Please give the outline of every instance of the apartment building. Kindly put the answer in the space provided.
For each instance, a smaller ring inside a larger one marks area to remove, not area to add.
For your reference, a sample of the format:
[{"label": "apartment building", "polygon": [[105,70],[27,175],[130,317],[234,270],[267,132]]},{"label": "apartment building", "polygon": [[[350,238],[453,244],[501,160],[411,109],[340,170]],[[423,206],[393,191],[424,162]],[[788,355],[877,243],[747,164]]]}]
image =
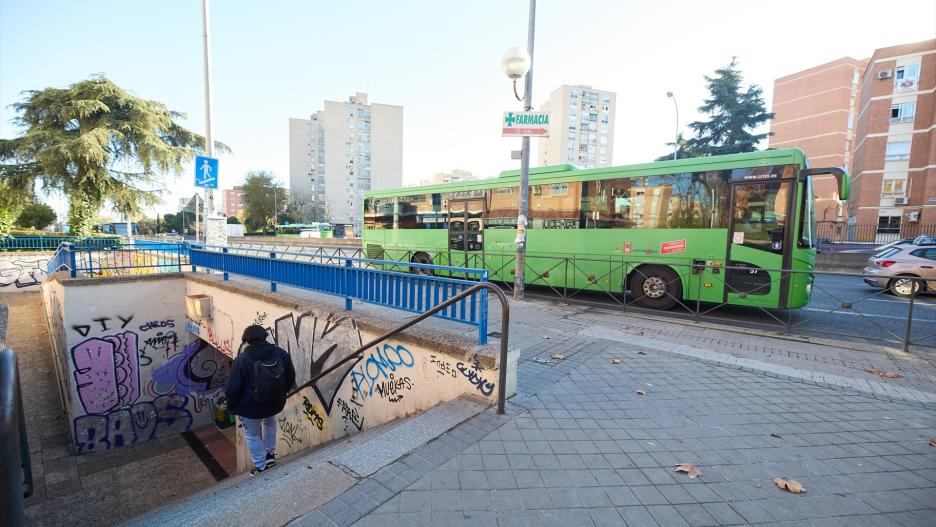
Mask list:
[{"label": "apartment building", "polygon": [[859,225],[877,223],[879,233],[909,232],[912,224],[936,226],[936,93],[936,39],[878,49],[874,52],[861,79],[861,92],[856,131],[856,144],[851,172],[853,185],[852,196],[848,203],[848,222]]},{"label": "apartment building", "polygon": [[616,93],[597,89],[583,85],[562,85],[553,91],[548,101],[540,107],[540,111],[551,112],[550,137],[539,139],[539,162],[540,166],[569,163],[584,168],[604,167],[612,164],[613,143],[616,105]]},{"label": "apartment building", "polygon": [[289,119],[290,177],[290,190],[318,210],[322,210],[330,223],[353,225],[355,234],[360,234],[363,194],[367,191],[402,187],[402,139],[403,107],[369,102],[367,94],[357,93],[346,101],[325,101],[323,110],[317,112],[308,119]]},{"label": "apartment building", "polygon": [[242,219],[245,211],[244,188],[240,186],[236,186],[231,189],[223,189],[224,215],[228,217],[234,216]]},{"label": "apartment building", "polygon": [[[769,140],[769,148],[784,148],[795,147],[803,149],[812,166],[834,166],[849,169],[855,141],[855,129],[860,93],[860,80],[868,61],[846,57],[774,80],[772,112],[776,115],[769,125],[773,134]],[[816,213],[817,221],[845,221],[846,210],[843,202],[839,198],[835,179],[831,177],[821,177],[815,179]]]},{"label": "apartment building", "polygon": [[775,80],[773,111],[777,114],[771,124],[771,147],[799,147],[805,151],[813,166],[843,166],[848,169],[852,182],[852,192],[847,204],[836,208],[837,194],[829,181],[817,186],[817,219],[837,223],[848,229],[850,238],[866,240],[890,236],[910,236],[936,226],[936,75],[936,39],[877,49],[867,61],[844,58]]}]

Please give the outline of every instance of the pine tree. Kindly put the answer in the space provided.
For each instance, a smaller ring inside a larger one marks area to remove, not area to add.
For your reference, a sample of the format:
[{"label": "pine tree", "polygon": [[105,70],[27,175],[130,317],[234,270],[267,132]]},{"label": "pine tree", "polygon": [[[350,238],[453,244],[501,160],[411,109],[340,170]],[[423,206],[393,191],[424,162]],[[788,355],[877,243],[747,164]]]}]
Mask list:
[{"label": "pine tree", "polygon": [[[166,173],[180,173],[184,162],[205,150],[205,139],[180,126],[176,121],[185,115],[171,110],[161,103],[136,97],[100,74],[67,87],[26,92],[25,101],[11,105],[18,114],[13,123],[25,130],[22,136],[9,140],[0,140],[0,202],[29,196],[38,181],[44,189],[63,192],[69,200],[68,222],[72,235],[89,236],[95,215],[108,202],[118,213],[136,217],[143,206],[157,204],[160,200],[158,187]],[[220,142],[215,149],[228,150]]]},{"label": "pine tree", "polygon": [[710,96],[697,110],[710,116],[709,120],[690,123],[689,127],[695,131],[695,137],[687,141],[687,150],[697,156],[720,155],[756,151],[758,144],[773,133],[752,134],[751,130],[773,118],[773,114],[767,112],[763,97],[763,90],[757,85],[752,85],[742,90],[742,76],[734,56],[728,66],[716,70],[713,77],[705,76]]}]

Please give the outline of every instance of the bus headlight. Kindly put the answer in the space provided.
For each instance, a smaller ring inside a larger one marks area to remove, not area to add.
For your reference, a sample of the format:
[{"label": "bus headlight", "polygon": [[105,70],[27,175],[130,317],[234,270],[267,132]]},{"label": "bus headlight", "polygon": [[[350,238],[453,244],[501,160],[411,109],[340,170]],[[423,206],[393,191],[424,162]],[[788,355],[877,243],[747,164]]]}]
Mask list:
[{"label": "bus headlight", "polygon": [[812,288],[812,282],[810,282],[806,284],[806,290],[807,296],[811,296]]}]

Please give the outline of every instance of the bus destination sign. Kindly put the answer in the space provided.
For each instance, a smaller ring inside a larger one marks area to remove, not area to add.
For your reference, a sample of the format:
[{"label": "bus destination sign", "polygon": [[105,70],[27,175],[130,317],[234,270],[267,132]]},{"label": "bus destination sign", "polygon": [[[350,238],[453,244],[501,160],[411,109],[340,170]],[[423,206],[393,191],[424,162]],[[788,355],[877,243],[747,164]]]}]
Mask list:
[{"label": "bus destination sign", "polygon": [[505,112],[502,123],[502,136],[505,137],[529,136],[534,137],[545,137],[549,136],[550,112]]}]

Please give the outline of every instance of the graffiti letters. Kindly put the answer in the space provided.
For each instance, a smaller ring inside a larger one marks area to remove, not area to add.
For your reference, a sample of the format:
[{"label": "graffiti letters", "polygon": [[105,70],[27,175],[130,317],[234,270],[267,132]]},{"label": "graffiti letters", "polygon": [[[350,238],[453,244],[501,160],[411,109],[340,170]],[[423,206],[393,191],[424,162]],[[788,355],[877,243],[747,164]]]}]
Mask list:
[{"label": "graffiti letters", "polygon": [[480,375],[483,369],[475,359],[470,367],[461,362],[457,362],[457,368],[469,382],[476,386],[481,393],[486,396],[490,396],[493,392],[495,384],[488,381]]},{"label": "graffiti letters", "polygon": [[178,337],[174,331],[168,331],[164,333],[160,331],[155,336],[145,339],[144,342],[145,347],[155,351],[164,351],[167,358],[171,354],[178,351]]},{"label": "graffiti letters", "polygon": [[229,356],[233,356],[231,340],[226,338],[222,338],[213,331],[211,326],[207,326],[207,340],[217,349]]},{"label": "graffiti letters", "polygon": [[[90,332],[93,326],[89,324],[77,324],[72,325],[72,329],[77,332],[83,337],[86,337]],[[99,317],[91,320],[100,325],[100,331],[107,331],[111,329],[108,323],[113,320],[111,317]],[[124,329],[133,319],[135,315],[130,315],[126,317],[119,315],[115,315],[120,322],[120,329]]]},{"label": "graffiti letters", "polygon": [[253,324],[258,325],[263,325],[267,318],[268,318],[268,314],[265,312],[256,311],[256,315],[254,321],[253,319]]},{"label": "graffiti letters", "polygon": [[139,402],[130,407],[107,413],[80,416],[74,420],[74,433],[77,455],[124,446],[148,440],[170,433],[180,433],[189,429],[193,421],[192,413],[186,408],[188,399],[180,395],[166,395],[158,397],[152,401]]},{"label": "graffiti letters", "polygon": [[78,394],[86,413],[100,414],[129,406],[139,398],[140,394],[139,359],[137,345],[138,337],[134,332],[127,331],[115,335],[88,339],[73,347],[71,353]]},{"label": "graffiti letters", "polygon": [[402,345],[383,344],[377,346],[357,369],[350,373],[354,391],[364,397],[366,388],[366,396],[372,396],[377,384],[381,381],[391,381],[391,374],[401,368],[411,368],[415,363],[414,355],[407,348]]},{"label": "graffiti letters", "polygon": [[[297,320],[290,314],[275,320],[275,343],[290,354],[296,370],[296,383],[299,387],[306,385],[315,377],[358,350],[362,342],[355,320],[331,314],[323,319],[317,319],[311,315],[300,315]],[[346,365],[318,379],[312,386],[326,413],[330,413],[338,390],[347,374],[354,366],[357,360],[349,360]]]},{"label": "graffiti letters", "polygon": [[324,418],[318,412],[314,404],[310,402],[306,396],[303,396],[303,412],[307,420],[308,420],[320,430],[323,430],[324,424]]},{"label": "graffiti letters", "polygon": [[412,390],[413,384],[410,377],[395,378],[392,373],[389,380],[384,381],[380,381],[374,386],[374,390],[381,398],[386,398],[391,402],[398,402],[403,399],[403,391],[408,391]]},{"label": "graffiti letters", "polygon": [[435,368],[438,374],[444,376],[450,376],[454,378],[459,377],[455,367],[450,363],[442,360],[434,355],[430,355],[429,363],[431,368]]},{"label": "graffiti letters", "polygon": [[139,326],[140,331],[148,331],[152,329],[165,328],[175,328],[175,321],[172,319],[167,319],[165,320],[151,321]]},{"label": "graffiti letters", "polygon": [[170,389],[174,386],[175,393],[184,395],[193,394],[211,395],[217,392],[224,387],[230,372],[232,360],[201,340],[197,340],[183,348],[182,353],[172,356],[169,360],[154,371],[152,377],[155,382]]},{"label": "graffiti letters", "polygon": [[290,423],[285,416],[278,419],[279,426],[280,430],[283,434],[283,438],[291,449],[295,443],[302,444],[303,442],[299,435],[300,429],[300,425],[296,423]]},{"label": "graffiti letters", "polygon": [[358,409],[347,404],[343,399],[340,398],[336,400],[341,413],[344,423],[353,425],[358,431],[361,431],[363,426],[363,416],[360,415]]},{"label": "graffiti letters", "polygon": [[204,323],[200,321],[197,321],[187,318],[186,323],[186,330],[191,333],[195,335],[201,335],[201,329],[204,325]]},{"label": "graffiti letters", "polygon": [[38,285],[45,279],[49,260],[45,257],[23,256],[8,258],[0,258],[0,288],[14,287],[18,289]]}]

